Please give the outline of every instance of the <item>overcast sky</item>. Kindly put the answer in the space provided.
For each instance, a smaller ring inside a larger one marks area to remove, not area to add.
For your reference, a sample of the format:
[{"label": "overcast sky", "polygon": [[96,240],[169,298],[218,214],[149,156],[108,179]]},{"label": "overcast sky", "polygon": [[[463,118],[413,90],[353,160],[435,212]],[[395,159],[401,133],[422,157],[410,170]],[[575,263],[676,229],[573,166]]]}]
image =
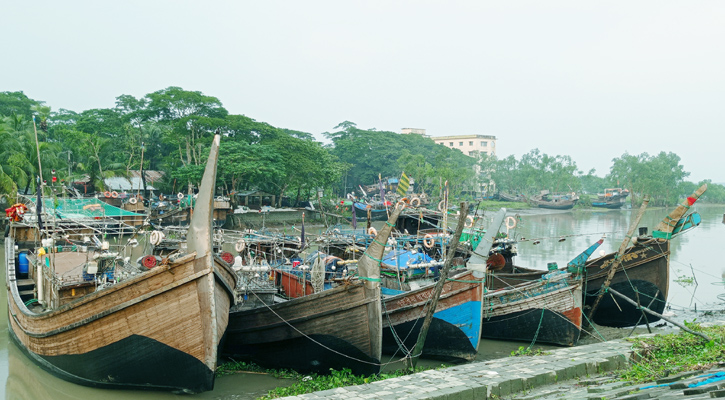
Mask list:
[{"label": "overcast sky", "polygon": [[608,173],[612,159],[625,154],[675,152],[694,181],[725,182],[725,123],[725,2],[721,1],[434,1],[272,1],[65,1],[5,1],[1,24],[0,91],[20,91],[56,109],[64,108],[79,112],[91,108],[112,108],[118,95],[127,94],[138,97],[173,85],[219,98],[230,113],[241,114],[279,127],[319,134],[348,119],[360,127],[398,132],[405,127],[426,129],[429,135],[484,134],[498,137],[498,157],[519,156],[535,148],[550,155],[570,155],[584,173],[595,167],[598,176]]}]

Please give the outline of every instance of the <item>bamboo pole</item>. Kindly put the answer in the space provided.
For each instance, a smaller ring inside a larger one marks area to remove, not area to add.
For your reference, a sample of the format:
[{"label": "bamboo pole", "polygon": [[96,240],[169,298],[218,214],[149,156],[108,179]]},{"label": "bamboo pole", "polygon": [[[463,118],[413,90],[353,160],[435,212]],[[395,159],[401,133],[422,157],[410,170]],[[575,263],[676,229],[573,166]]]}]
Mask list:
[{"label": "bamboo pole", "polygon": [[[411,370],[415,369],[416,363],[419,356],[422,352],[424,343],[440,296],[449,274],[450,269],[465,223],[467,217],[467,213],[461,212],[452,241],[447,253],[444,265],[432,296],[432,300],[427,310],[425,318],[418,337],[417,342],[412,353],[411,362]],[[467,202],[461,202],[460,207],[461,210],[467,210]]]},{"label": "bamboo pole", "polygon": [[619,250],[615,256],[605,281],[602,286],[596,299],[588,315],[588,319],[591,320],[594,315],[603,295],[610,284],[616,272],[617,268],[621,265],[622,257],[631,240],[632,236],[640,221],[649,202],[649,196],[645,196],[642,204],[637,214],[631,223],[625,238],[620,246]]},{"label": "bamboo pole", "polygon": [[[678,323],[658,313],[651,310],[646,307],[640,307],[643,311],[655,316],[668,322],[678,327],[687,332],[701,337],[708,341],[708,342],[712,340],[710,337],[703,333],[694,331],[681,324]],[[609,287],[608,291],[613,294],[632,304],[633,305],[637,306],[637,303],[624,295]]]}]

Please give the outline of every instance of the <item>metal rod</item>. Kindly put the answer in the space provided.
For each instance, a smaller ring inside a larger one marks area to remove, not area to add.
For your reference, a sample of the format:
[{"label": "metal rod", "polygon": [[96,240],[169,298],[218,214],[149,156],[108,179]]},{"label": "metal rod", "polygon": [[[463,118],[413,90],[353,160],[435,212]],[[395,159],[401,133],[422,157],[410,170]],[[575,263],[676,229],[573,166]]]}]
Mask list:
[{"label": "metal rod", "polygon": [[[674,325],[687,332],[701,337],[708,341],[712,340],[710,337],[703,333],[694,331],[690,329],[685,326],[665,317],[664,316],[645,307],[641,307],[642,310],[648,313],[666,321]],[[637,304],[636,302],[627,297],[613,289],[609,287],[608,291],[616,295],[626,301],[636,306]]]}]

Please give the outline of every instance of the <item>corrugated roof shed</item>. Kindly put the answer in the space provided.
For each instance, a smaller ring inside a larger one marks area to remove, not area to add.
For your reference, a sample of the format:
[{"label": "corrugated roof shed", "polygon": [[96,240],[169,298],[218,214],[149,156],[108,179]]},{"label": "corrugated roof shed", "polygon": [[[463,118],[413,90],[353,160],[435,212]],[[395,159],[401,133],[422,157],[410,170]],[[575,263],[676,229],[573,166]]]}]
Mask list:
[{"label": "corrugated roof shed", "polygon": [[[140,176],[141,176],[139,171],[132,171],[130,178],[120,177],[104,178],[104,184],[108,190],[120,191],[143,190],[143,184]],[[161,171],[144,171],[146,179],[146,190],[158,190],[153,186],[153,182],[157,182],[163,179],[164,173]]]}]

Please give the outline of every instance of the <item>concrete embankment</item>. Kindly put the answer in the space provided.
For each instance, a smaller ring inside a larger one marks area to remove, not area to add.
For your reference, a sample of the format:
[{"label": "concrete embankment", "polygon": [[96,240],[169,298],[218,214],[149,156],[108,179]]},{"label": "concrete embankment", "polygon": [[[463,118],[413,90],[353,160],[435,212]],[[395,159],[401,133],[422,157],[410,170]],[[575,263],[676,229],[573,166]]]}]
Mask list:
[{"label": "concrete embankment", "polygon": [[588,345],[553,350],[544,355],[511,357],[481,362],[477,362],[436,370],[430,370],[419,373],[358,386],[345,387],[285,398],[298,400],[325,399],[357,400],[366,399],[384,399],[388,400],[401,399],[491,399],[504,398],[520,392],[582,377],[591,376],[626,367],[632,355],[631,343],[621,339]]},{"label": "concrete embankment", "polygon": [[[725,397],[725,361],[707,370],[686,372],[643,384],[631,384],[619,381],[609,372],[628,367],[634,355],[631,342],[623,338],[598,343],[548,351],[542,355],[509,357],[481,362],[477,362],[436,370],[430,370],[419,373],[357,386],[351,386],[284,398],[298,400],[313,400],[412,399],[459,400],[480,399],[543,400],[566,399],[609,400],[642,399],[699,399]],[[724,320],[712,320],[704,325],[725,325]]]}]

